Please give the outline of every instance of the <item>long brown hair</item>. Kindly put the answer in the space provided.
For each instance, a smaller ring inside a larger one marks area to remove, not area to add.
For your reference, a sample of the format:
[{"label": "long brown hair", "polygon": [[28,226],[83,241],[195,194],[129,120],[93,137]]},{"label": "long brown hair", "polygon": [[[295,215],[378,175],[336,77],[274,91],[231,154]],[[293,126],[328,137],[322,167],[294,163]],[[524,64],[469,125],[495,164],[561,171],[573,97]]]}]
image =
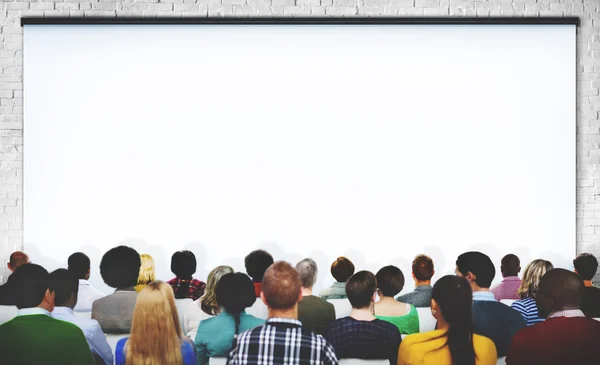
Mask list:
[{"label": "long brown hair", "polygon": [[181,351],[181,341],[185,340],[182,333],[173,293],[171,286],[161,281],[154,281],[143,288],[138,295],[133,315],[131,333],[125,345],[126,365],[181,365],[183,361]]},{"label": "long brown hair", "polygon": [[236,272],[229,266],[222,265],[215,268],[209,273],[205,290],[204,294],[198,302],[199,307],[206,313],[212,315],[216,315],[220,313],[220,309],[216,299],[215,289],[219,281],[224,275]]}]

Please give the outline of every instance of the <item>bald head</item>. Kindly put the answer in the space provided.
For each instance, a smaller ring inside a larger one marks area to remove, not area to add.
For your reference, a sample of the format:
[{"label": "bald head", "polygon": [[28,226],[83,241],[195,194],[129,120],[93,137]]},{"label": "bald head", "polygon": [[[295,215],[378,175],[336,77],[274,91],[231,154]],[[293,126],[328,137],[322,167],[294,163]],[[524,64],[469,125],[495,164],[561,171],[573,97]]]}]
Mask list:
[{"label": "bald head", "polygon": [[20,251],[14,251],[10,256],[9,260],[8,267],[11,272],[14,272],[18,267],[29,263],[30,261],[28,255]]},{"label": "bald head", "polygon": [[539,287],[536,298],[536,302],[540,313],[540,317],[545,318],[550,314],[557,311],[573,309],[580,309],[583,295],[584,284],[581,278],[576,274],[568,270],[558,268],[549,271],[542,277],[539,283]]}]

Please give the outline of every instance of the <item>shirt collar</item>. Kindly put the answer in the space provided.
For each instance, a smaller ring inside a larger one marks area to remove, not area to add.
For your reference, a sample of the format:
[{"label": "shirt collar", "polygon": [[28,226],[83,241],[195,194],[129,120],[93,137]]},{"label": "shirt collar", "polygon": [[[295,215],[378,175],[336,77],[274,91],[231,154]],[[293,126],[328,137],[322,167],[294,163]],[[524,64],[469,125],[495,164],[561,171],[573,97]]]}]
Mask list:
[{"label": "shirt collar", "polygon": [[89,286],[90,285],[88,281],[84,279],[79,279],[79,285],[85,285]]},{"label": "shirt collar", "polygon": [[302,327],[302,323],[299,320],[295,319],[288,318],[272,317],[273,318],[269,318],[266,322],[266,324],[275,324],[279,323],[293,325],[300,327]]},{"label": "shirt collar", "polygon": [[74,315],[74,313],[72,309],[68,307],[64,306],[58,306],[56,307],[55,307],[52,313],[53,315],[57,314],[62,315],[60,314],[65,314]]},{"label": "shirt collar", "polygon": [[502,282],[509,281],[520,281],[520,278],[517,276],[511,276],[503,278]]},{"label": "shirt collar", "polygon": [[115,292],[120,291],[135,291],[135,286],[133,286],[131,287],[119,288],[115,290]]},{"label": "shirt collar", "polygon": [[496,301],[496,300],[493,293],[492,292],[484,291],[476,291],[478,292],[473,292],[473,300],[476,301]]},{"label": "shirt collar", "polygon": [[550,314],[547,318],[562,317],[585,317],[584,313],[579,309],[571,309],[573,310],[568,310],[558,311]]},{"label": "shirt collar", "polygon": [[431,290],[432,288],[432,286],[430,285],[419,285],[421,286],[417,286],[413,289],[416,291],[423,290]]},{"label": "shirt collar", "polygon": [[25,315],[37,315],[41,314],[50,316],[50,312],[42,308],[36,307],[32,307],[34,308],[27,308],[19,309],[17,314],[18,316]]}]

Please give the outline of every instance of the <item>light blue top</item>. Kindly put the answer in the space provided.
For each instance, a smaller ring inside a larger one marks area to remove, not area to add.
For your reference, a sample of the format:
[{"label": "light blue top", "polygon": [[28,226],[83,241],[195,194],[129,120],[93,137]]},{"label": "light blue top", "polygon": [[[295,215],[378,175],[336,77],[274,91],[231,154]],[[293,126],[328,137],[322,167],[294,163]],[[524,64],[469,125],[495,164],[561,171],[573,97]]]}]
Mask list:
[{"label": "light blue top", "polygon": [[494,294],[492,292],[478,291],[477,292],[473,292],[473,300],[476,301],[496,301]]},{"label": "light blue top", "polygon": [[99,324],[96,320],[84,318],[76,316],[71,308],[62,306],[60,307],[55,307],[51,315],[53,318],[72,323],[79,327],[82,331],[90,347],[91,352],[101,357],[106,365],[113,365],[113,357],[112,350],[107,341],[106,337]]},{"label": "light blue top", "polygon": [[319,297],[324,300],[335,299],[343,299],[347,298],[346,289],[346,282],[334,282],[331,287],[325,289],[319,293]]},{"label": "light blue top", "polygon": [[[183,365],[196,365],[196,357],[194,353],[194,348],[192,342],[188,340],[181,340],[181,352],[183,360]],[[118,341],[115,352],[115,365],[126,365],[125,346],[126,342],[128,339],[128,337],[122,339]]]},{"label": "light blue top", "polygon": [[50,316],[50,312],[42,308],[36,307],[30,307],[32,308],[27,308],[19,309],[17,313],[18,316],[25,315],[37,315],[42,314]]},{"label": "light blue top", "polygon": [[[233,316],[225,311],[218,315],[201,321],[199,325],[195,340],[195,345],[198,365],[207,365],[210,357],[223,357],[227,356],[232,346],[235,329],[235,320]],[[240,314],[239,334],[255,327],[263,325],[265,321],[244,312]]]}]

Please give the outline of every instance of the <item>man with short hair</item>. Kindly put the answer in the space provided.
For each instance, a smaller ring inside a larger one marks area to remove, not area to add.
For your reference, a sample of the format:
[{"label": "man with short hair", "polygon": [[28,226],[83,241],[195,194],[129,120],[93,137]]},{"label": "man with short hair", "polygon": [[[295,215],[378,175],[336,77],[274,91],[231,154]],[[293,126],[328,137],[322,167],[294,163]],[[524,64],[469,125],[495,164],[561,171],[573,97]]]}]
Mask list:
[{"label": "man with short hair", "polygon": [[298,302],[302,299],[301,282],[298,272],[289,264],[283,261],[279,261],[270,266],[266,271],[262,279],[261,299],[268,307],[268,319],[264,325],[244,332],[238,335],[234,342],[233,348],[228,357],[227,365],[273,365],[284,364],[307,365],[334,365],[338,362],[333,348],[322,336],[303,330],[302,323],[297,320],[298,314]]},{"label": "man with short hair", "polygon": [[548,319],[544,321],[519,331],[514,337],[506,361],[510,365],[528,365],[533,364],[556,365],[572,364],[583,365],[595,365],[600,364],[600,322],[585,316],[580,309],[584,287],[583,281],[573,272],[562,269],[553,269],[544,274],[539,283],[536,299],[540,317]]},{"label": "man with short hair", "polygon": [[434,265],[432,259],[426,255],[422,254],[415,257],[412,263],[412,275],[415,285],[414,291],[401,295],[396,298],[398,301],[414,305],[416,307],[430,307],[431,303],[431,296],[432,292],[431,279],[435,272],[434,269]]},{"label": "man with short hair", "polygon": [[92,309],[92,318],[98,321],[102,329],[106,333],[129,333],[131,329],[132,318],[137,298],[137,293],[134,288],[137,284],[141,261],[140,256],[136,250],[130,247],[121,245],[106,252],[102,258],[100,265],[100,272],[103,279],[107,285],[116,289],[114,293],[96,300],[93,304]]},{"label": "man with short hair", "polygon": [[521,279],[517,276],[521,269],[519,258],[513,254],[508,254],[501,259],[501,271],[503,278],[501,283],[491,288],[490,290],[494,295],[495,299],[498,301],[505,299],[515,300],[522,299],[517,295],[517,291],[521,284]]},{"label": "man with short hair", "polygon": [[7,265],[10,271],[13,272],[20,266],[26,264],[30,262],[28,255],[20,251],[15,251],[10,255],[8,264]]},{"label": "man with short hair", "polygon": [[582,253],[574,259],[573,263],[575,272],[580,276],[584,283],[583,296],[581,307],[582,312],[587,316],[596,318],[600,317],[600,289],[593,286],[592,284],[592,280],[598,268],[598,261],[594,255],[587,253]]},{"label": "man with short hair", "polygon": [[330,323],[336,319],[335,310],[334,306],[330,303],[318,297],[313,295],[312,289],[317,280],[318,270],[316,262],[309,257],[300,261],[296,266],[296,270],[298,271],[302,285],[302,299],[298,304],[298,319],[302,324],[305,330],[314,332],[322,335],[325,329]]},{"label": "man with short hair", "polygon": [[480,252],[471,251],[461,254],[456,261],[456,275],[466,278],[470,284],[473,292],[473,325],[475,333],[490,338],[496,346],[498,358],[506,356],[511,341],[515,333],[527,325],[520,313],[508,306],[496,301],[494,294],[490,292],[489,288],[495,276],[495,269],[493,264],[488,256]]},{"label": "man with short hair", "polygon": [[263,276],[266,270],[272,265],[274,261],[272,256],[268,252],[264,250],[255,250],[248,254],[245,258],[245,266],[247,274],[251,277],[255,288],[255,294],[258,299],[261,294]]},{"label": "man with short hair", "polygon": [[75,311],[91,311],[93,303],[98,299],[105,297],[107,295],[92,287],[88,280],[90,276],[91,268],[90,260],[88,256],[81,252],[77,252],[68,257],[68,270],[72,275],[78,279],[79,283],[78,294],[76,304],[74,308]]},{"label": "man with short hair", "polygon": [[8,264],[6,265],[12,274],[8,278],[6,282],[2,285],[0,285],[0,305],[15,305],[15,289],[11,278],[16,270],[26,264],[30,263],[28,255],[20,251],[15,251],[10,255]]},{"label": "man with short hair", "polygon": [[72,272],[65,269],[58,269],[50,274],[50,286],[55,294],[55,307],[51,314],[52,317],[61,320],[72,323],[79,327],[83,332],[93,355],[104,364],[109,365],[113,365],[113,357],[112,350],[99,324],[96,320],[79,317],[75,315],[73,309],[78,299],[79,282]]},{"label": "man with short hair", "polygon": [[329,271],[336,281],[330,287],[323,290],[319,293],[319,297],[324,300],[335,299],[347,299],[345,288],[346,281],[354,274],[355,269],[354,265],[350,259],[340,255],[332,264]]},{"label": "man with short hair", "polygon": [[47,365],[94,365],[94,360],[81,329],[73,324],[52,318],[49,313],[54,309],[55,299],[55,293],[50,289],[48,272],[41,266],[32,263],[21,266],[14,274],[16,293],[16,304],[19,310],[16,317],[0,326],[0,360],[1,364],[20,365],[42,364]]},{"label": "man with short hair", "polygon": [[339,359],[348,358],[373,359],[389,359],[391,365],[396,365],[398,352],[401,341],[401,334],[396,326],[388,322],[375,318],[373,311],[377,287],[376,277],[370,271],[360,271],[348,279],[346,286],[347,295],[353,309],[349,317],[342,318],[332,322],[325,332],[324,336],[333,346]]}]

